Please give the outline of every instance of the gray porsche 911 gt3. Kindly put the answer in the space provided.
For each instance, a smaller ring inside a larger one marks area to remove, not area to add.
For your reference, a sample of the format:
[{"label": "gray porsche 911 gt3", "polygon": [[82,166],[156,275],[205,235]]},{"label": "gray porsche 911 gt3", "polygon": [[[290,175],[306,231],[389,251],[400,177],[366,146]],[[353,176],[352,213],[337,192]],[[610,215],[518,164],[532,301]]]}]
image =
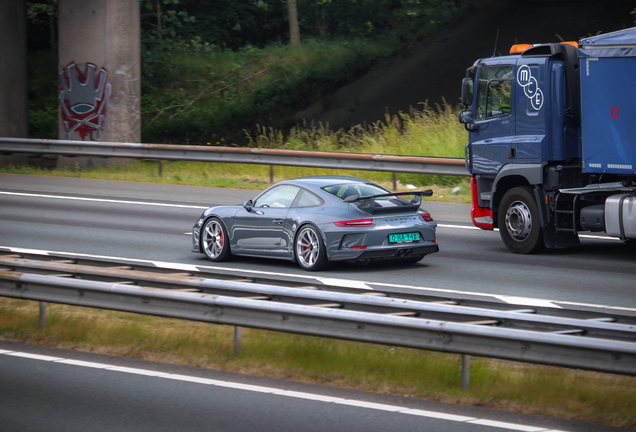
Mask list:
[{"label": "gray porsche 911 gt3", "polygon": [[272,186],[252,200],[248,200],[241,206],[220,206],[206,209],[193,228],[193,252],[204,253],[211,261],[224,261],[235,255],[252,256],[296,260],[301,267],[310,271],[320,270],[330,261],[364,261],[378,259],[396,259],[415,263],[428,254],[438,252],[436,240],[436,224],[428,212],[420,209],[422,196],[432,196],[432,191],[395,193],[364,179],[341,176],[317,176],[285,180]]}]

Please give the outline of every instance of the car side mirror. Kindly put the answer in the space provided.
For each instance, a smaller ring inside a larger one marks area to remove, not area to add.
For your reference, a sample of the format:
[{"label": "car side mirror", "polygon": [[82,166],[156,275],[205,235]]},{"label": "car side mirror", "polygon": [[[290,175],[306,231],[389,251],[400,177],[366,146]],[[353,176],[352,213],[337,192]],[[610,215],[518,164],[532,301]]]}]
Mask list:
[{"label": "car side mirror", "polygon": [[462,81],[461,104],[465,106],[469,106],[472,105],[473,97],[473,82],[471,78],[466,77]]},{"label": "car side mirror", "polygon": [[251,200],[247,200],[243,205],[244,208],[249,212],[251,212],[253,207],[253,201]]}]

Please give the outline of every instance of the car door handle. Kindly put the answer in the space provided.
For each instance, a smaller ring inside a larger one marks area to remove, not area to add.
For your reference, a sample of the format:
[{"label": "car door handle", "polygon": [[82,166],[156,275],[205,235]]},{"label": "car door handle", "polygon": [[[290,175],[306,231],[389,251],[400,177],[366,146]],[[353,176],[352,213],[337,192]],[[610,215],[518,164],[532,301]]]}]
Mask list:
[{"label": "car door handle", "polygon": [[282,219],[276,219],[272,221],[274,222],[272,223],[277,224],[283,224],[284,220]]}]

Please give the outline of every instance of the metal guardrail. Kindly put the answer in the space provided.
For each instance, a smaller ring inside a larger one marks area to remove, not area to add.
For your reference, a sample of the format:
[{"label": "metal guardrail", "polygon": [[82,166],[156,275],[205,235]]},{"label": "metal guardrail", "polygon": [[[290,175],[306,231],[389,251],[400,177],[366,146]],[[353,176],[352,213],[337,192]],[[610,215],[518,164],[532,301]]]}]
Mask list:
[{"label": "metal guardrail", "polygon": [[[45,263],[6,254],[0,259],[0,296],[92,307],[200,321],[415,348],[632,375],[636,375],[636,326],[632,320],[626,324],[617,322],[615,317],[600,317],[587,313],[588,318],[567,318],[537,314],[532,310],[497,310],[449,304],[445,301],[421,301],[372,295],[354,294],[317,289],[270,285],[243,281],[201,278],[194,274],[154,273],[117,266],[97,266],[79,265],[69,261]],[[165,287],[131,285],[131,280]]]},{"label": "metal guardrail", "polygon": [[413,156],[387,155],[270,149],[234,147],[215,147],[182,145],[95,142],[91,141],[45,140],[14,138],[0,138],[0,153],[9,154],[45,154],[71,156],[104,157],[226,163],[255,164],[372,171],[460,176],[470,176],[463,159]]}]

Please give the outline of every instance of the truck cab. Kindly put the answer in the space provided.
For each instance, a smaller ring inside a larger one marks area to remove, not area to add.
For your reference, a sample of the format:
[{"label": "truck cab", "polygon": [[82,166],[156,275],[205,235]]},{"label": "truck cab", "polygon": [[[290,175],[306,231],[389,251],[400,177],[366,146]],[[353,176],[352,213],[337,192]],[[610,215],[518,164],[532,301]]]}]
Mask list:
[{"label": "truck cab", "polygon": [[576,42],[513,46],[510,55],[477,60],[468,70],[462,85],[462,108],[459,118],[469,132],[469,141],[466,147],[466,165],[472,176],[471,183],[473,207],[471,212],[474,224],[483,229],[499,228],[502,239],[510,251],[517,253],[533,253],[548,248],[567,247],[579,244],[578,233],[585,230],[606,231],[605,217],[608,211],[606,201],[610,196],[633,192],[636,178],[636,133],[631,125],[636,118],[636,91],[631,81],[636,74],[636,28]]}]

